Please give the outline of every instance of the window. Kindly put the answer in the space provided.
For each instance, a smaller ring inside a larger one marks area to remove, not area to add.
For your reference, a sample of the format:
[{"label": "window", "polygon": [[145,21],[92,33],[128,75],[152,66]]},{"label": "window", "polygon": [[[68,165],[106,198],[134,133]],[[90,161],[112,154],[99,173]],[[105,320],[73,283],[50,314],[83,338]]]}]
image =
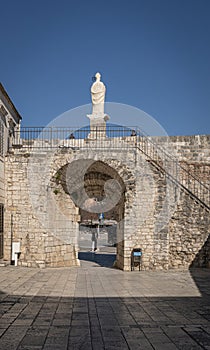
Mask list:
[{"label": "window", "polygon": [[4,125],[2,120],[0,118],[0,155],[3,156],[4,154]]}]

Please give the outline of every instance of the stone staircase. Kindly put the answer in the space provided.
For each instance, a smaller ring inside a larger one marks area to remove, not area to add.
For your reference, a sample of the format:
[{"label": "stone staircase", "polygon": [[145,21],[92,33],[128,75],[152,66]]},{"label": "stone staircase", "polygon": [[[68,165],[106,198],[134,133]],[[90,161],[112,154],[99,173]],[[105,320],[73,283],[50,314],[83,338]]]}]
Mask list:
[{"label": "stone staircase", "polygon": [[180,165],[178,160],[172,155],[166,152],[166,150],[158,146],[151,138],[144,134],[139,129],[138,134],[142,136],[137,136],[136,148],[145,155],[149,163],[151,164],[156,168],[163,174],[176,186],[180,188],[186,192],[196,201],[204,207],[205,207],[208,212],[210,211],[210,189],[207,185],[200,181],[200,179]]},{"label": "stone staircase", "polygon": [[[170,231],[169,246],[169,264],[170,268],[192,267],[205,267],[210,268],[210,220],[209,216],[210,208],[210,189],[207,184],[201,182],[199,178],[184,168],[175,157],[171,155],[157,145],[148,136],[138,136],[136,146],[139,152],[143,153],[151,166],[154,167],[156,173],[162,174],[162,178],[170,181],[171,187],[175,190],[171,191],[174,196],[174,203],[177,199],[175,194],[179,192],[179,197],[178,206],[175,210],[169,221]],[[167,219],[164,209],[161,215]],[[195,242],[193,247],[190,243]]]}]

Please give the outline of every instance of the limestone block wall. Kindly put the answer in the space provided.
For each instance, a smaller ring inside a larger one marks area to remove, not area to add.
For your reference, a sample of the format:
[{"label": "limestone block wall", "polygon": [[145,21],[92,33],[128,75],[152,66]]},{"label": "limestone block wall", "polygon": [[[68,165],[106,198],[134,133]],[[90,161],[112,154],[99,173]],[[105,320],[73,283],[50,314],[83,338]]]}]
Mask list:
[{"label": "limestone block wall", "polygon": [[[203,267],[209,267],[210,255],[210,228],[209,211],[187,193],[181,190],[174,206],[170,200],[167,204],[167,187],[163,177],[161,185],[160,180],[156,188],[156,192],[157,196],[150,202],[151,197],[147,196],[143,199],[139,191],[139,196],[146,207],[151,209],[150,213],[143,223],[139,222],[136,227],[132,225],[134,233],[125,239],[125,247],[124,255],[125,263],[124,270],[130,270],[130,255],[133,248],[141,248],[143,253],[142,260],[142,269],[145,270],[184,268],[188,268],[192,266]],[[158,173],[154,176],[158,179]],[[160,198],[160,189],[161,193],[162,198]]]},{"label": "limestone block wall", "polygon": [[174,136],[169,137],[169,151],[171,150],[180,161],[193,162],[207,163],[208,165],[210,162],[210,135],[194,135],[192,136]]},{"label": "limestone block wall", "polygon": [[126,229],[124,232],[124,270],[130,271],[131,267],[131,253],[133,248],[141,248],[144,253],[144,268],[149,267],[152,255],[153,255],[153,237],[154,225],[155,221],[154,214],[155,205],[154,201],[156,189],[152,170],[149,165],[145,160],[145,157],[138,153],[137,160],[135,170],[135,178],[136,188],[134,196],[133,205],[132,209],[129,215],[125,211],[125,223]]},{"label": "limestone block wall", "polygon": [[4,158],[0,159],[0,203],[4,204],[5,195],[4,188],[4,159],[2,159]]},{"label": "limestone block wall", "polygon": [[174,155],[179,161],[194,162],[205,163],[210,164],[210,135],[194,135],[190,136],[181,136],[159,137],[153,137],[154,142],[161,146],[165,148],[168,153]]},{"label": "limestone block wall", "polygon": [[141,268],[144,270],[158,269],[168,269],[169,265],[169,234],[168,223],[172,213],[176,206],[175,197],[175,189],[167,179],[155,167],[145,160],[145,157],[139,154],[138,159],[137,171],[139,175],[136,178],[136,197],[133,212],[133,217],[129,217],[129,222],[130,232],[125,231],[125,248],[124,255],[125,265],[124,269],[128,271],[130,270],[131,253],[133,248],[141,248],[143,253],[142,260],[142,264]]},{"label": "limestone block wall", "polygon": [[[170,264],[176,267],[182,265],[186,266],[193,265],[191,266],[210,267],[210,213],[186,194],[182,193],[176,214],[171,220],[170,225],[171,234],[170,249]],[[192,136],[178,136],[170,137],[169,140],[170,146],[183,167],[201,181],[206,187],[204,194],[204,198],[209,199],[210,193],[210,135],[194,135]],[[175,242],[177,242],[177,250],[174,256],[174,253]],[[199,193],[199,185],[196,186],[195,192]],[[182,210],[181,218],[180,215],[180,210]]]},{"label": "limestone block wall", "polygon": [[[142,266],[143,270],[177,268],[186,268],[192,265],[203,266],[208,259],[209,235],[209,212],[186,193],[175,187],[173,183],[151,163],[141,151],[135,149],[121,150],[120,146],[123,140],[119,140],[119,149],[95,149],[94,147],[87,149],[76,147],[71,148],[67,147],[45,151],[33,152],[16,149],[6,157],[5,170],[6,177],[5,230],[5,257],[10,261],[11,247],[11,233],[13,241],[21,241],[21,252],[19,264],[26,266],[70,266],[78,264],[78,259],[79,209],[65,191],[59,179],[59,171],[66,165],[71,165],[74,160],[81,160],[90,159],[103,162],[115,170],[122,180],[125,186],[124,199],[124,206],[119,207],[119,221],[117,225],[117,256],[116,267],[130,271],[131,253],[133,248],[139,247],[143,250]],[[209,136],[199,138],[193,137],[168,138],[167,142],[182,164],[195,172],[197,177],[208,186],[210,177]],[[164,146],[165,139],[161,138],[159,143]],[[202,161],[200,161],[200,151],[202,155]],[[198,145],[199,151],[194,151]],[[74,140],[75,147],[78,140]]]},{"label": "limestone block wall", "polygon": [[54,203],[56,195],[51,188],[47,186],[48,183],[45,172],[40,170],[45,165],[46,167],[46,160],[42,153],[31,159],[30,153],[17,150],[12,154],[8,154],[5,165],[6,185],[5,222],[4,249],[4,258],[10,260],[11,258],[11,240],[21,242],[21,252],[19,260],[19,265],[26,266],[36,266],[40,267],[51,266],[70,266],[78,264],[76,246],[76,235],[78,228],[78,212],[73,205],[69,205],[68,219],[66,218],[65,213],[56,211]]},{"label": "limestone block wall", "polygon": [[210,227],[209,212],[206,208],[199,204],[186,193],[182,191],[176,209],[169,222],[169,229],[170,233],[169,240],[169,268],[187,268],[191,266],[204,267],[208,267],[208,259],[209,251],[202,248],[206,245],[209,238],[210,232]]},{"label": "limestone block wall", "polygon": [[[130,257],[132,248],[141,247],[143,252],[142,263],[142,269],[157,269],[180,268],[187,268],[191,266],[209,266],[210,250],[210,242],[209,211],[197,201],[189,196],[185,191],[179,189],[157,169],[152,165],[150,171],[147,170],[147,175],[156,182],[149,185],[150,193],[146,188],[142,188],[142,178],[137,187],[137,212],[141,215],[142,209],[139,204],[143,202],[143,207],[149,209],[150,213],[142,224],[141,220],[136,221],[137,225],[132,225],[133,233],[125,241],[125,252],[124,256],[125,262],[125,269],[129,271]],[[198,137],[194,136],[184,137],[161,138],[156,138],[156,141],[168,151],[170,149],[171,153],[179,159],[180,165],[183,166],[198,178],[206,187],[206,196],[209,196],[210,164],[210,136],[204,136]],[[139,159],[137,169],[140,165],[141,161]],[[138,176],[136,181],[138,184]],[[195,191],[200,189],[195,188]]]},{"label": "limestone block wall", "polygon": [[[5,258],[10,260],[11,252],[11,231],[12,233],[12,241],[21,241],[21,252],[19,264],[25,266],[71,266],[78,263],[77,257],[78,253],[77,239],[79,226],[79,208],[76,207],[69,196],[64,192],[60,184],[56,179],[59,170],[66,164],[70,164],[76,159],[83,159],[104,160],[107,164],[115,169],[123,179],[126,185],[126,213],[129,213],[135,193],[134,189],[135,185],[133,172],[129,168],[129,164],[132,168],[134,162],[135,154],[129,152],[126,157],[122,152],[116,151],[111,153],[104,151],[81,152],[68,149],[59,149],[55,151],[45,153],[40,151],[34,153],[27,151],[16,149],[12,154],[8,154],[6,161],[6,176],[7,180],[6,187],[7,197],[6,201],[5,224]],[[118,264],[120,268],[124,268],[124,230],[128,231],[126,224],[120,221],[117,228],[119,244],[117,255]],[[121,217],[123,221],[124,208],[122,208]]]}]

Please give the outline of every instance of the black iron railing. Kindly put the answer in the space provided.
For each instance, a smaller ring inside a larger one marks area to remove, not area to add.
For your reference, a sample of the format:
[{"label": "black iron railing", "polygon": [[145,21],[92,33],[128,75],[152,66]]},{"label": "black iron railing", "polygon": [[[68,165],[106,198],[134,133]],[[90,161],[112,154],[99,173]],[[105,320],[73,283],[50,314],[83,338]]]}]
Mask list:
[{"label": "black iron railing", "polygon": [[[137,147],[141,152],[145,154],[149,161],[169,178],[176,186],[180,186],[203,205],[210,210],[210,190],[209,186],[200,181],[196,176],[187,170],[181,165],[176,157],[169,153],[164,148],[159,146],[152,138],[146,135],[143,137],[137,137]],[[137,133],[138,135],[138,128]]]},{"label": "black iron railing", "polygon": [[15,133],[13,138],[12,147],[19,147],[31,150],[42,149],[61,148],[84,149],[98,149],[108,150],[117,149],[121,150],[130,149],[135,149],[141,152],[146,156],[147,160],[165,174],[176,186],[180,186],[206,207],[210,210],[210,190],[208,186],[200,181],[195,175],[188,171],[181,165],[176,157],[171,155],[167,148],[167,139],[164,147],[157,144],[155,137],[151,137],[137,127],[123,127],[116,125],[106,125],[106,132],[102,127],[90,128],[89,126],[81,128],[61,127],[26,127]]},{"label": "black iron railing", "polygon": [[[106,126],[106,132],[103,128],[99,127],[92,128],[88,127],[79,128],[65,127],[24,127],[19,131],[15,132],[14,137],[12,144],[12,147],[18,147],[34,149],[38,148],[39,149],[63,147],[68,147],[76,146],[80,148],[85,148],[92,147],[93,143],[95,148],[109,148],[112,144],[114,148],[120,147],[127,148],[132,147],[132,143],[124,142],[126,137],[127,138],[132,135],[136,135],[136,127],[129,128],[129,127],[112,126]],[[134,141],[134,137],[132,140]],[[118,142],[123,141],[120,143]]]}]

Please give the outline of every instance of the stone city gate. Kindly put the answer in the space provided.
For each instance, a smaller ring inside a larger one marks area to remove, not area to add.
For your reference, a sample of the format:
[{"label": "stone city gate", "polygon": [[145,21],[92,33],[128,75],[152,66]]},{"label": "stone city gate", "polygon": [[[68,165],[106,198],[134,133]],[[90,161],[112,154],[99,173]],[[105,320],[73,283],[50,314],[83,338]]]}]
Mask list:
[{"label": "stone city gate", "polygon": [[[34,129],[23,129],[7,155],[5,164],[6,180],[5,226],[4,243],[4,257],[9,260],[11,256],[11,241],[21,242],[21,253],[17,264],[24,266],[69,266],[78,265],[78,245],[79,225],[81,218],[90,213],[95,215],[93,199],[97,198],[99,204],[108,198],[114,200],[107,204],[107,215],[114,218],[117,224],[116,242],[117,248],[116,267],[129,271],[132,248],[140,247],[143,252],[142,269],[154,269],[187,268],[192,265],[199,266],[209,266],[209,211],[210,207],[209,190],[209,152],[210,136],[169,137],[149,138],[137,128],[132,136],[129,128],[110,131],[110,137],[101,137],[100,128],[91,126],[90,130],[86,129],[86,137],[83,131],[74,130],[75,138],[61,137],[57,129],[37,133],[38,138],[34,138]],[[72,135],[73,128],[65,128],[65,135]],[[25,136],[33,132],[33,138]]]}]

